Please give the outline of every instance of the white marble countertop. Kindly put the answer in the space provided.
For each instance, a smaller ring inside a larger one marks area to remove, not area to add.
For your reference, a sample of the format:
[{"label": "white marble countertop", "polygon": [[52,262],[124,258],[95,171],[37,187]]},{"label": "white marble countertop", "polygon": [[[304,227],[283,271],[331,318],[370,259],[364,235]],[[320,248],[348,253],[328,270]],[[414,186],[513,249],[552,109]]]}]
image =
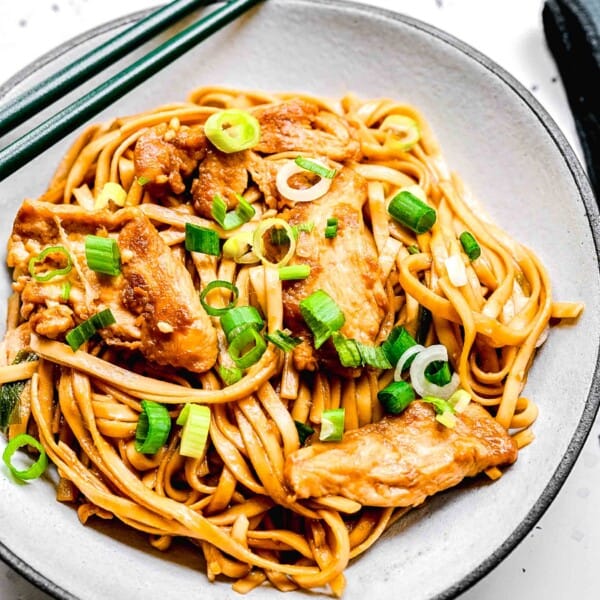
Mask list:
[{"label": "white marble countertop", "polygon": [[[599,586],[596,579],[597,559],[600,555],[600,423],[598,419],[568,480],[547,512],[528,536],[502,564],[462,596],[461,600],[498,600],[508,598],[515,600],[561,600],[567,598],[591,599],[600,597]],[[429,23],[454,35],[490,57],[514,76],[533,93],[561,128],[579,156],[581,155],[572,119],[556,69],[545,43],[541,21],[542,0],[361,0],[366,4],[372,4],[401,12]],[[157,2],[150,0],[128,0],[122,3],[108,0],[31,0],[18,2],[0,1],[0,82],[4,81],[41,54],[87,29],[127,13],[154,6]],[[0,563],[0,598],[8,600],[48,600],[48,596],[36,589],[6,565]]]}]

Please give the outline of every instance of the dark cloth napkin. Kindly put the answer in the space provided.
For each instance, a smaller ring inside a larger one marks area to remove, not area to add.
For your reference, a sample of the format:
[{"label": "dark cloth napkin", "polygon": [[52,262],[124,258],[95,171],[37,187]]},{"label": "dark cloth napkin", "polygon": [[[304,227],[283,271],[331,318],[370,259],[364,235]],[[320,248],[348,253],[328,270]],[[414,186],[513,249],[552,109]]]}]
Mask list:
[{"label": "dark cloth napkin", "polygon": [[589,176],[596,198],[600,203],[600,0],[546,0],[542,13],[543,24],[547,43],[557,65],[568,99],[583,150]]}]

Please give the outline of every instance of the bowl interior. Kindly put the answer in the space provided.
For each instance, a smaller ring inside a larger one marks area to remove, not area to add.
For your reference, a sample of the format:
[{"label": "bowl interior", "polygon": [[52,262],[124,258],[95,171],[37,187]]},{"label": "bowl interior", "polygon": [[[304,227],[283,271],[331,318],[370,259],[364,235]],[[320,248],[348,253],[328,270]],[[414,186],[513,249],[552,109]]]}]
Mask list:
[{"label": "bowl interior", "polygon": [[[541,414],[535,426],[536,440],[497,483],[490,485],[480,479],[438,496],[394,526],[371,550],[348,567],[347,600],[365,597],[426,599],[450,596],[473,582],[501,559],[524,536],[559,489],[591,425],[597,402],[589,393],[595,386],[600,322],[600,282],[594,224],[599,218],[583,173],[566,141],[532,97],[490,61],[453,39],[411,19],[353,4],[304,0],[273,0],[260,5],[122,98],[97,119],[142,111],[160,104],[184,99],[191,88],[206,84],[309,93],[335,97],[352,91],[365,98],[389,96],[417,106],[431,124],[452,170],[458,172],[492,218],[509,233],[535,250],[549,271],[556,300],[583,300],[587,308],[577,324],[557,327],[539,352],[524,391],[540,405]],[[74,596],[91,600],[114,596],[131,598],[196,596],[205,590],[215,599],[232,597],[228,583],[209,584],[201,572],[203,564],[191,547],[182,543],[165,556],[151,549],[143,536],[126,531],[112,522],[81,527],[73,510],[55,502],[50,480],[16,486],[4,472],[0,480],[0,539],[6,559],[23,562],[20,568],[60,597]],[[66,139],[0,185],[0,239],[7,240],[13,216],[23,198],[39,196],[68,143]],[[81,37],[26,73],[5,93],[14,94],[119,31],[124,21]],[[0,281],[0,315],[4,315],[10,287],[6,271]],[[265,587],[260,597],[276,597],[280,593]],[[105,74],[88,84],[99,84]]]}]

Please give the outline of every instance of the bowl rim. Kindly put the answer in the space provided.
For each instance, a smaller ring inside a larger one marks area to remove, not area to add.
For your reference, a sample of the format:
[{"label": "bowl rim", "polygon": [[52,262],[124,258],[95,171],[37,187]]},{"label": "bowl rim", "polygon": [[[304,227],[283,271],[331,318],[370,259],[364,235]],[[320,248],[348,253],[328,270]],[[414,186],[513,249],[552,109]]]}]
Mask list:
[{"label": "bowl rim", "polygon": [[[433,25],[402,13],[352,0],[291,0],[293,4],[309,4],[312,8],[327,7],[349,12],[364,13],[400,23],[421,31],[452,47],[478,63],[508,86],[529,108],[546,131],[562,156],[577,188],[584,207],[597,256],[600,257],[600,215],[598,205],[585,171],[565,136],[548,112],[527,88],[500,65],[483,53],[465,42]],[[475,568],[455,583],[435,596],[430,600],[449,600],[468,590],[501,563],[530,532],[549,507],[560,491],[573,467],[590,433],[600,407],[600,348],[597,355],[591,384],[579,422],[563,456],[545,488],[529,511],[504,542]],[[113,30],[129,25],[153,12],[158,7],[152,7],[113,19],[79,34],[40,56],[0,85],[0,103],[10,90],[24,81],[38,70],[61,57],[75,47]],[[75,596],[40,573],[0,541],[0,557],[3,561],[36,587],[59,600],[78,600]],[[280,3],[289,0],[273,0]]]}]

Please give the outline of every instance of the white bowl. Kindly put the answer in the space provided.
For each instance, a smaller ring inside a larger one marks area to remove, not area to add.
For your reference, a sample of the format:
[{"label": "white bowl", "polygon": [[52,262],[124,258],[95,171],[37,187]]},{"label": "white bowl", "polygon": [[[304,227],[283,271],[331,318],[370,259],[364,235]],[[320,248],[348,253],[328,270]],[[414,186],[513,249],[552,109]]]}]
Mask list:
[{"label": "white bowl", "polygon": [[[525,89],[490,60],[454,38],[418,21],[374,8],[326,0],[269,0],[177,61],[97,117],[126,114],[184,98],[188,90],[207,83],[270,90],[295,90],[336,97],[350,90],[364,97],[392,96],[417,106],[430,122],[452,169],[458,172],[491,215],[508,233],[535,249],[550,272],[556,299],[585,301],[586,310],[576,325],[555,328],[537,356],[525,391],[540,404],[541,414],[535,426],[536,440],[498,482],[491,485],[480,479],[439,495],[395,525],[371,550],[348,566],[346,600],[371,598],[420,600],[455,597],[492,569],[524,538],[556,495],[577,457],[597,411],[599,395],[597,366],[600,328],[600,281],[598,259],[598,210],[581,167],[556,125]],[[228,582],[207,583],[200,558],[183,543],[164,555],[150,548],[143,537],[113,523],[94,522],[82,528],[73,509],[55,502],[50,480],[19,486],[8,479],[5,468],[0,474],[0,556],[37,585],[58,598],[106,599],[232,598]],[[40,194],[68,141],[63,141],[0,185],[0,239],[7,240],[14,215],[22,199]],[[15,94],[117,32],[133,20],[134,15],[83,35],[44,57],[0,88],[0,96]],[[10,281],[7,272],[0,282],[0,314],[4,314]],[[260,598],[280,597],[274,589],[260,588]],[[285,598],[308,597],[294,592]]]}]

